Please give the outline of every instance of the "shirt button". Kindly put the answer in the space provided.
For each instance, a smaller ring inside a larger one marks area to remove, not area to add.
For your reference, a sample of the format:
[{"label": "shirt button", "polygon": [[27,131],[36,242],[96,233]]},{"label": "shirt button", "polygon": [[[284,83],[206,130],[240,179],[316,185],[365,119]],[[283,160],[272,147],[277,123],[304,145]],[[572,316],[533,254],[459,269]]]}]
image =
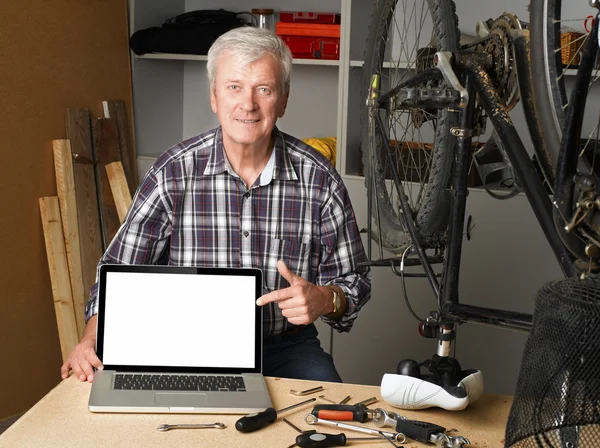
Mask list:
[{"label": "shirt button", "polygon": [[246,192],[244,195],[244,196],[246,199],[250,198],[251,194],[250,192]]},{"label": "shirt button", "polygon": [[249,236],[249,232],[248,231],[244,231],[243,234],[244,237],[248,237]]}]

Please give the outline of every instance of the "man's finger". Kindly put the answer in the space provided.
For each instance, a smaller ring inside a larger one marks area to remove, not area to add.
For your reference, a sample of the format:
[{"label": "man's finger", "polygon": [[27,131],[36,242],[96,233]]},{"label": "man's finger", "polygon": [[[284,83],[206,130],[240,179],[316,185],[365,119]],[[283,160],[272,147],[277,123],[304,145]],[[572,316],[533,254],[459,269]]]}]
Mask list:
[{"label": "man's finger", "polygon": [[68,359],[61,367],[61,377],[62,379],[66,379],[68,377],[70,368],[70,362]]},{"label": "man's finger", "polygon": [[257,305],[262,306],[272,302],[276,302],[283,299],[288,298],[285,293],[285,292],[287,288],[286,289],[273,291],[262,296],[256,301]]},{"label": "man's finger", "polygon": [[103,369],[103,365],[99,358],[98,358],[94,349],[88,349],[84,351],[84,354],[86,358],[92,366],[98,369]]},{"label": "man's finger", "polygon": [[85,381],[87,378],[80,365],[77,359],[76,358],[72,358],[71,363],[71,367],[74,373],[80,381]]},{"label": "man's finger", "polygon": [[87,359],[85,359],[80,361],[80,366],[83,371],[84,374],[89,381],[89,377],[93,375],[94,371],[92,366]]},{"label": "man's finger", "polygon": [[293,285],[298,282],[298,280],[302,278],[300,277],[299,277],[290,270],[282,259],[277,262],[277,268],[280,274],[288,281],[290,285]]}]

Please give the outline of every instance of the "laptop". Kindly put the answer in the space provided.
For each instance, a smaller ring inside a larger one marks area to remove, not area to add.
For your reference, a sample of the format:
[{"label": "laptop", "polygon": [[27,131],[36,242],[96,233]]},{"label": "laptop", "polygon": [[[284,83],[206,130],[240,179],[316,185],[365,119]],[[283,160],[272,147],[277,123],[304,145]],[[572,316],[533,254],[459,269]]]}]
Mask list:
[{"label": "laptop", "polygon": [[97,353],[105,368],[95,372],[89,400],[89,410],[93,412],[144,413],[198,413],[243,414],[261,411],[272,406],[262,372],[262,308],[256,305],[256,299],[262,295],[263,279],[260,269],[130,265],[102,265],[99,272]]}]

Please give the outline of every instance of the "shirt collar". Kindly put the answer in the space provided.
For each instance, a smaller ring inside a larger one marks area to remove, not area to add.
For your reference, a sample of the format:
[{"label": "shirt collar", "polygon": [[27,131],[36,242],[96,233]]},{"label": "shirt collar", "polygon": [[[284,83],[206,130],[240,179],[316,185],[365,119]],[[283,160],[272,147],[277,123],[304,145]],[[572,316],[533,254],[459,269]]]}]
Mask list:
[{"label": "shirt collar", "polygon": [[[267,185],[272,179],[287,180],[297,180],[298,178],[295,172],[287,146],[286,142],[281,132],[275,127],[273,132],[275,133],[275,141],[274,150],[267,164],[260,177],[260,185]],[[204,171],[204,175],[213,175],[220,174],[227,172],[237,177],[237,175],[230,165],[225,155],[222,134],[222,128],[218,127],[215,133],[214,140],[208,160]]]}]

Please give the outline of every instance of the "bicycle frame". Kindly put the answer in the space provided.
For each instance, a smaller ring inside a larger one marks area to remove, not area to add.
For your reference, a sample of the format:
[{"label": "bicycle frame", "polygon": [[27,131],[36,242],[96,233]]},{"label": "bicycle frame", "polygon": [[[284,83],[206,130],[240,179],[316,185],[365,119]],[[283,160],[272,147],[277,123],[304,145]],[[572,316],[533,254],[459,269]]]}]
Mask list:
[{"label": "bicycle frame", "polygon": [[[554,253],[565,276],[574,278],[578,275],[570,248],[575,253],[586,253],[580,242],[574,235],[564,232],[563,225],[555,225],[553,205],[513,124],[504,105],[497,94],[487,71],[488,60],[483,54],[459,51],[453,55],[453,68],[469,94],[469,101],[466,107],[460,110],[459,127],[452,130],[457,137],[453,174],[451,178],[452,205],[448,231],[448,246],[440,284],[417,237],[415,222],[406,218],[406,225],[416,253],[420,260],[430,284],[437,296],[442,325],[451,325],[458,322],[473,322],[528,331],[532,326],[532,315],[505,310],[480,307],[459,303],[458,290],[467,194],[467,181],[475,100],[477,94],[499,138],[499,143],[506,153],[540,226]],[[573,189],[565,186],[571,184],[576,165],[581,118],[586,95],[581,94],[588,86],[598,46],[598,20],[596,20],[587,43],[578,72],[574,91],[581,101],[570,102],[567,130],[564,135],[557,172],[557,189],[565,191],[562,201],[571,201]],[[527,30],[518,30],[513,37],[521,95],[532,113],[528,114],[529,126],[534,145],[543,144],[542,137],[538,133],[534,121],[539,120],[535,112],[529,60],[529,35]],[[411,216],[409,206],[403,195],[399,195],[404,217]],[[402,184],[395,164],[391,164],[392,178],[398,187]],[[389,142],[385,136],[383,142],[388,158],[393,160]],[[376,123],[385,135],[383,124],[379,114],[375,114]],[[559,211],[566,205],[561,203],[556,205]]]}]

